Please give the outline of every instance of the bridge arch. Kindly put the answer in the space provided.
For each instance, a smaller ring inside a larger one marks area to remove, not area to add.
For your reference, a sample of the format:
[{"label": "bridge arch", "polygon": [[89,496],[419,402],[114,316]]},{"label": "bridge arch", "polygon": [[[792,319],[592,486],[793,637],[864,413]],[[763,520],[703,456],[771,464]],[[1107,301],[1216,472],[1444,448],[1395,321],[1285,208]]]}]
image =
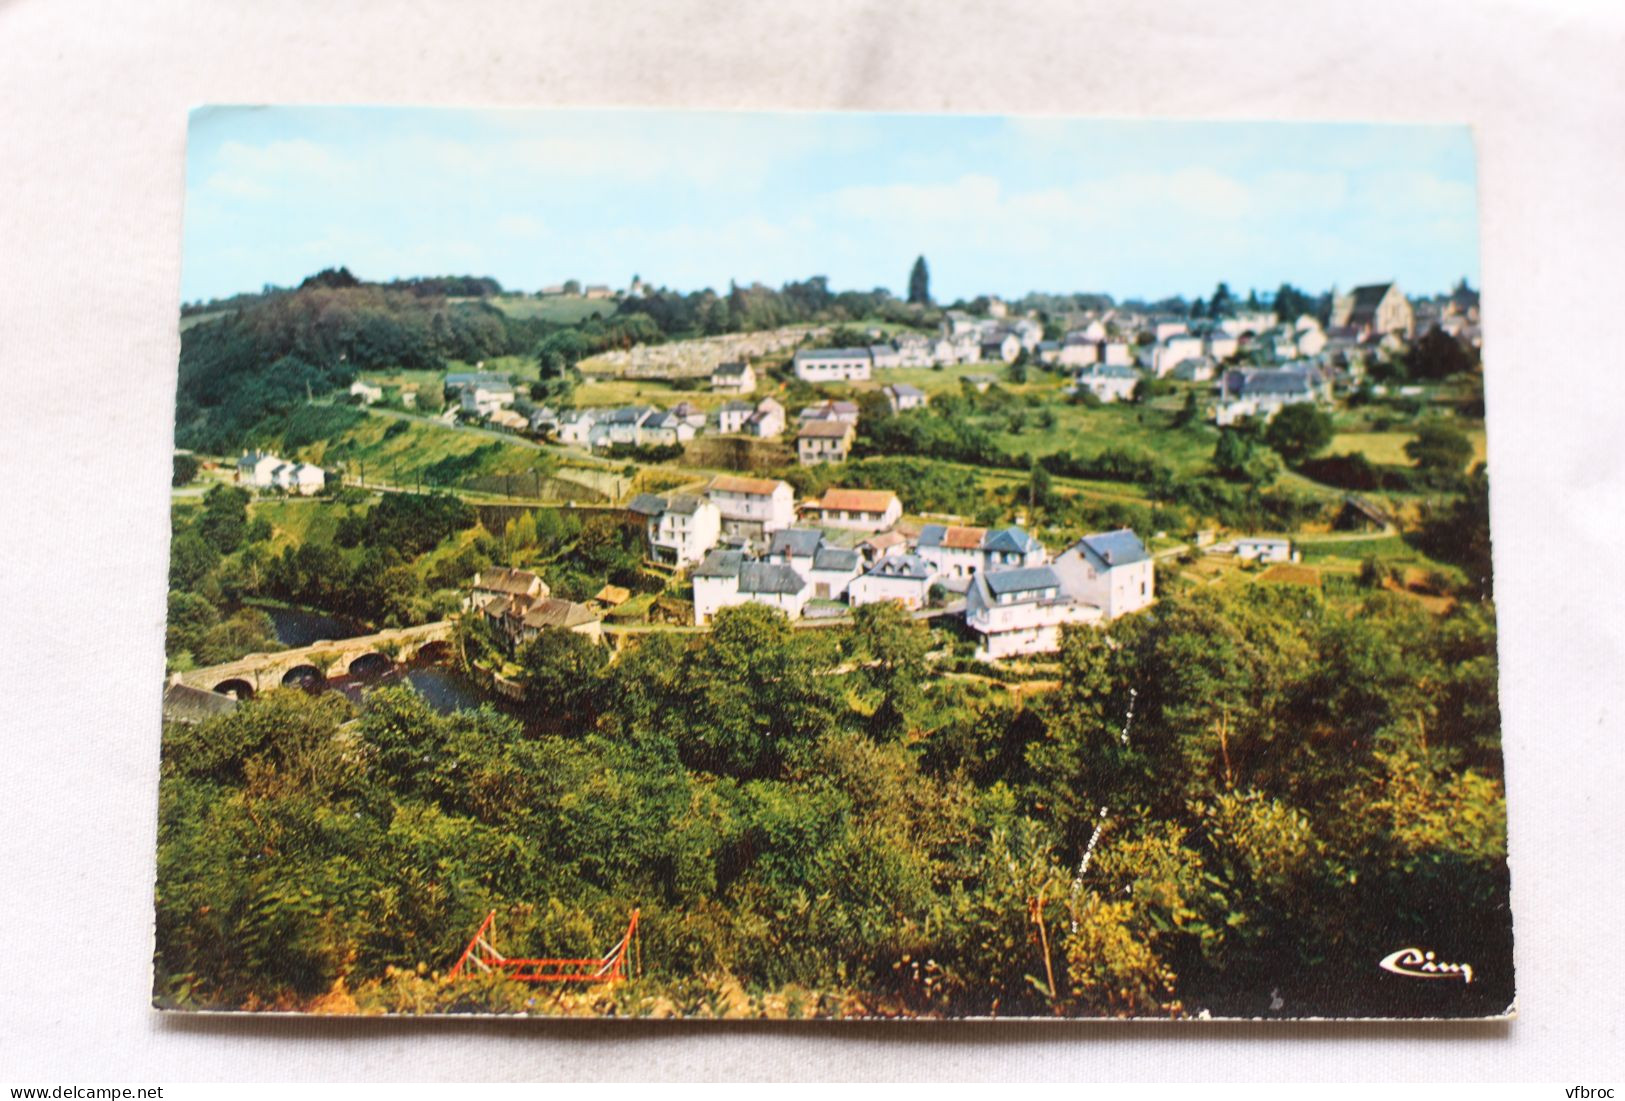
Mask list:
[{"label": "bridge arch", "polygon": [[446,661],[455,655],[451,642],[444,640],[434,640],[425,643],[413,652],[412,658],[413,662],[432,664]]},{"label": "bridge arch", "polygon": [[292,667],[284,673],[281,679],[281,684],[286,687],[290,686],[316,690],[325,684],[326,678],[322,670],[313,664],[306,663]]},{"label": "bridge arch", "polygon": [[248,680],[241,678],[230,678],[216,684],[212,689],[214,693],[230,696],[240,701],[244,701],[254,698],[254,687]]},{"label": "bridge arch", "polygon": [[394,662],[388,657],[376,651],[368,651],[357,656],[348,663],[348,671],[350,676],[359,680],[372,680],[383,676],[394,670]]}]

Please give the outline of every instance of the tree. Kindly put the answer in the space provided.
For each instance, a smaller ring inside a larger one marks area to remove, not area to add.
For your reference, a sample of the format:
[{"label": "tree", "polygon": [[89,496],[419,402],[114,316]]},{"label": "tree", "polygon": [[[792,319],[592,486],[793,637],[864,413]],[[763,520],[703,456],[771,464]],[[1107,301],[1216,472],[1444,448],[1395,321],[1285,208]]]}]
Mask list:
[{"label": "tree", "polygon": [[1226,282],[1219,282],[1209,302],[1208,316],[1217,319],[1235,313],[1235,302]]},{"label": "tree", "polygon": [[1042,466],[1037,457],[1034,457],[1030,465],[1028,492],[1028,502],[1029,512],[1050,508],[1053,503],[1052,479],[1049,471]]},{"label": "tree", "polygon": [[1412,378],[1434,380],[1473,371],[1477,364],[1462,343],[1440,329],[1433,328],[1412,346],[1405,358],[1405,365]]},{"label": "tree", "polygon": [[201,465],[200,460],[194,455],[187,453],[176,453],[173,457],[172,485],[177,487],[186,485],[196,477]]},{"label": "tree", "polygon": [[1289,463],[1296,463],[1317,453],[1329,445],[1334,435],[1332,416],[1313,403],[1297,403],[1280,409],[1265,430],[1264,441]]},{"label": "tree", "polygon": [[1213,464],[1215,471],[1222,477],[1236,481],[1255,481],[1258,470],[1256,446],[1253,437],[1235,428],[1222,429],[1214,451]]},{"label": "tree", "polygon": [[187,591],[194,589],[215,567],[219,560],[219,552],[199,534],[193,531],[184,531],[173,538],[171,545],[169,580],[171,590]]},{"label": "tree", "polygon": [[1450,483],[1459,478],[1474,453],[1473,444],[1460,429],[1446,422],[1434,421],[1421,426],[1414,439],[1406,444],[1404,449],[1424,478],[1437,483]]},{"label": "tree", "polygon": [[239,487],[218,485],[208,491],[204,499],[204,507],[197,526],[198,533],[221,554],[229,554],[242,544],[247,530],[247,515],[248,491]]},{"label": "tree", "polygon": [[1315,313],[1316,301],[1289,283],[1283,283],[1275,293],[1272,303],[1273,310],[1281,321],[1289,323],[1301,316]]},{"label": "tree", "polygon": [[520,679],[526,690],[526,709],[529,714],[552,730],[573,735],[586,734],[596,721],[600,673],[608,663],[607,648],[586,635],[563,628],[543,628],[535,638],[520,649],[516,659],[521,668]]},{"label": "tree", "polygon": [[895,741],[908,732],[923,701],[928,671],[925,656],[932,646],[929,631],[896,602],[884,601],[860,606],[855,610],[852,643],[860,663],[860,681],[876,698],[869,726],[871,736],[877,741]]},{"label": "tree", "polygon": [[931,301],[929,291],[929,272],[924,255],[917,257],[910,274],[907,301],[914,305],[929,305]]}]

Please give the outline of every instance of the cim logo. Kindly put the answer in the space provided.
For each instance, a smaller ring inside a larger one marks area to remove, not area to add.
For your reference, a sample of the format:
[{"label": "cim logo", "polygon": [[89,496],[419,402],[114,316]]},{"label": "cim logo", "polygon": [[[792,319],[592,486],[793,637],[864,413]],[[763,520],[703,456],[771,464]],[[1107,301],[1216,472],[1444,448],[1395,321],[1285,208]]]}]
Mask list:
[{"label": "cim logo", "polygon": [[1473,967],[1469,964],[1457,964],[1438,961],[1434,952],[1408,946],[1390,954],[1379,961],[1379,967],[1392,973],[1408,977],[1427,979],[1460,979],[1469,985],[1473,980]]}]

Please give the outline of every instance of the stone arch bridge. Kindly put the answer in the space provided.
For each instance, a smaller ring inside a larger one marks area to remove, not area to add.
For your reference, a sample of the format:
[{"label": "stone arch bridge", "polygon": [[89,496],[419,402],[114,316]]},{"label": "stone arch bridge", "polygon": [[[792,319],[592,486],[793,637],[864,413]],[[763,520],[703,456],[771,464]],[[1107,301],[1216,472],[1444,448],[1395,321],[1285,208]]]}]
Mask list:
[{"label": "stone arch bridge", "polygon": [[408,661],[428,650],[449,645],[455,623],[444,620],[419,626],[386,630],[374,634],[333,641],[320,641],[308,646],[269,653],[251,654],[229,663],[172,674],[170,683],[244,698],[296,681],[301,676],[314,674],[324,678],[388,668],[394,663]]}]

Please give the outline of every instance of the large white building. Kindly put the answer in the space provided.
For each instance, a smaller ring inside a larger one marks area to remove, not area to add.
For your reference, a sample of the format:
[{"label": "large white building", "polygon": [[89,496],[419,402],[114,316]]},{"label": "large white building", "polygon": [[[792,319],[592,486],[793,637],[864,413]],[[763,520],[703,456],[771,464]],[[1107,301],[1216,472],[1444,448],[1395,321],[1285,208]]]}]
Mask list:
[{"label": "large white building", "polygon": [[1218,386],[1218,395],[1214,410],[1215,423],[1223,428],[1247,417],[1258,417],[1268,421],[1287,405],[1330,400],[1330,385],[1319,369],[1308,365],[1289,365],[1281,368],[1237,368],[1226,371]]},{"label": "large white building", "polygon": [[779,609],[792,619],[799,618],[812,590],[806,579],[791,566],[751,560],[739,550],[714,550],[693,573],[695,623],[702,626],[708,624],[720,609],[750,603],[759,603]]},{"label": "large white building", "polygon": [[757,384],[757,378],[753,368],[746,362],[723,362],[713,369],[710,381],[714,391],[743,395],[753,392]]},{"label": "large white building", "polygon": [[830,488],[821,499],[810,502],[802,509],[808,518],[823,526],[870,532],[878,532],[891,527],[901,518],[902,506],[896,494],[886,490],[873,490]]},{"label": "large white building", "polygon": [[1047,565],[988,570],[974,576],[966,595],[966,623],[983,638],[976,656],[982,661],[1058,650],[1062,626],[1108,621],[1150,605],[1154,600],[1154,563],[1146,547],[1130,529],[1085,536]]},{"label": "large white building", "polygon": [[1146,607],[1155,600],[1154,562],[1146,547],[1131,529],[1122,530],[1085,536],[1059,555],[1052,564],[1069,597],[1100,609],[1107,621]]},{"label": "large white building", "polygon": [[652,494],[640,494],[629,503],[628,508],[645,519],[645,531],[651,558],[663,563],[680,567],[701,561],[719,540],[721,532],[721,513],[717,506],[705,498],[689,494],[679,494],[668,498]]},{"label": "large white building", "polygon": [[794,359],[794,372],[799,379],[810,382],[866,381],[871,378],[873,362],[869,347],[848,347],[844,348],[807,349],[796,352]]},{"label": "large white building", "polygon": [[719,509],[723,534],[760,541],[776,532],[791,527],[795,520],[795,496],[789,484],[780,480],[725,475],[714,478],[707,490],[707,496]]},{"label": "large white building", "polygon": [[966,623],[983,638],[975,654],[978,660],[994,661],[1009,657],[1057,651],[1062,625],[1097,622],[1103,617],[1102,609],[1070,598],[1055,567],[1046,565],[979,573],[972,580],[966,595]]}]

